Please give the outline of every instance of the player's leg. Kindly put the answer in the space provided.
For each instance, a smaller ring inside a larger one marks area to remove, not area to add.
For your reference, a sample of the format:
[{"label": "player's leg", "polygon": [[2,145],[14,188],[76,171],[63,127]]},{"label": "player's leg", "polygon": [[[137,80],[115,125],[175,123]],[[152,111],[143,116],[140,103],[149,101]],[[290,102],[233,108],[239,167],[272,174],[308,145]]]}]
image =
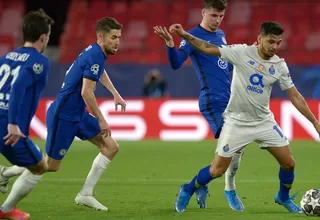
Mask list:
[{"label": "player's leg", "polygon": [[61,160],[63,159],[72,143],[76,135],[78,122],[73,122],[60,119],[56,117],[53,111],[53,106],[51,105],[48,110],[46,116],[46,122],[48,135],[47,136],[46,145],[46,149],[48,169],[47,172],[57,172],[60,168],[61,164]]},{"label": "player's leg", "polygon": [[18,176],[24,172],[26,168],[17,166],[16,165],[9,167],[5,167],[7,166],[0,165],[0,192],[4,194],[8,192],[8,189],[9,179],[12,177]]},{"label": "player's leg", "polygon": [[[240,165],[241,160],[242,152],[237,152],[233,157],[231,162],[225,175],[225,186],[224,195],[228,202],[230,207],[234,210],[243,211],[244,207],[242,202],[237,195],[236,190],[235,177]],[[217,139],[219,138],[224,121],[223,118],[223,113],[228,103],[217,103],[211,107],[204,104],[199,106],[201,112],[208,122],[215,137]],[[201,189],[195,191],[196,196],[199,204],[201,209],[206,207],[206,197],[208,191]]]},{"label": "player's leg", "polygon": [[81,128],[76,135],[83,140],[87,140],[89,141],[99,148],[100,152],[93,161],[92,166],[88,174],[84,184],[81,190],[76,197],[75,200],[77,204],[84,205],[92,208],[98,210],[103,210],[107,212],[108,208],[104,206],[95,199],[93,195],[94,188],[104,171],[110,164],[112,160],[118,152],[119,147],[116,141],[111,137],[103,137],[100,133],[100,128],[97,119],[93,116],[87,113],[84,117],[81,123]]},{"label": "player's leg", "polygon": [[[181,186],[179,192],[178,197],[175,204],[175,208],[177,212],[184,212],[192,196],[195,191],[201,189],[205,190],[207,185],[210,181],[223,175],[226,171],[230,164],[233,155],[237,152],[242,150],[248,143],[252,142],[253,137],[249,135],[245,136],[246,130],[240,128],[236,125],[231,122],[226,122],[223,127],[222,132],[218,141],[216,152],[214,159],[211,165],[204,168],[200,170],[198,174],[192,179],[190,183]],[[247,139],[242,138],[247,136]]]},{"label": "player's leg", "polygon": [[295,194],[294,196],[290,198],[289,193],[292,187],[292,185],[294,181],[294,176],[295,161],[292,155],[289,145],[281,147],[267,147],[268,150],[280,164],[279,176],[280,184],[280,188],[278,193],[275,197],[275,202],[285,207],[289,212],[296,213],[302,213],[302,210],[299,205],[295,204],[293,201],[295,197]]},{"label": "player's leg", "polygon": [[20,167],[25,167],[27,168],[17,179],[13,184],[12,189],[7,198],[2,205],[0,213],[0,218],[11,219],[27,219],[30,217],[28,213],[20,212],[15,206],[27,195],[28,195],[37,184],[41,178],[43,174],[47,169],[47,164],[44,158],[40,149],[29,139],[21,139],[18,144],[14,147],[8,146],[4,146],[2,153],[11,163],[16,165]]},{"label": "player's leg", "polygon": [[293,202],[294,196],[290,198],[289,193],[291,189],[294,179],[295,160],[294,159],[287,139],[275,121],[266,121],[261,127],[257,129],[261,132],[261,137],[260,139],[262,148],[266,148],[273,156],[277,160],[280,165],[279,173],[280,187],[278,194],[275,197],[275,202],[285,207],[289,212],[298,213],[302,213],[301,208]]}]

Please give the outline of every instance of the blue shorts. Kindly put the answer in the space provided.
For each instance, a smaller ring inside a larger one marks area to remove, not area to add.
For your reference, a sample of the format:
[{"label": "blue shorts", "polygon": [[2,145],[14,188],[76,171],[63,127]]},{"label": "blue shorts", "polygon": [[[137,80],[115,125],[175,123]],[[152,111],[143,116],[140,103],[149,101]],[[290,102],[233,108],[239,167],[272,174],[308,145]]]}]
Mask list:
[{"label": "blue shorts", "polygon": [[97,119],[86,111],[85,112],[81,121],[77,122],[68,121],[63,119],[58,118],[51,112],[53,107],[49,107],[46,117],[46,121],[47,125],[48,133],[46,144],[46,152],[48,156],[54,159],[58,160],[62,160],[67,152],[75,137],[77,137],[83,140],[87,140],[94,137],[100,133],[100,129],[99,124]]},{"label": "blue shorts", "polygon": [[0,150],[2,154],[11,164],[16,165],[22,167],[29,167],[33,166],[37,164],[42,160],[43,156],[43,154],[40,148],[33,143],[28,137],[26,138],[20,138],[19,142],[13,147],[9,145],[5,145],[5,140],[3,140],[3,136],[4,137],[8,134],[7,129],[8,119],[6,118],[1,117],[0,120],[1,127],[0,132]]},{"label": "blue shorts", "polygon": [[203,105],[199,105],[199,107],[200,111],[205,118],[208,122],[214,135],[215,139],[218,139],[220,135],[222,127],[224,123],[223,114],[227,106],[227,103],[218,103],[220,104],[211,105],[213,104]]}]

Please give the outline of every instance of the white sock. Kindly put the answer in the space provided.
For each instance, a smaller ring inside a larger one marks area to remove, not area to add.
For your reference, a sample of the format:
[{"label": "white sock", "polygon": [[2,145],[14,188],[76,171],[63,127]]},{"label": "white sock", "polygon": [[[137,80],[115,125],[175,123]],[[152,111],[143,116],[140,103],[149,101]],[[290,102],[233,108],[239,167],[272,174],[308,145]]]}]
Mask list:
[{"label": "white sock", "polygon": [[236,188],[235,180],[235,176],[240,166],[242,152],[238,153],[236,153],[233,157],[231,162],[229,166],[225,175],[225,189],[226,191],[235,190]]},{"label": "white sock", "polygon": [[36,175],[32,174],[29,170],[25,170],[21,175],[15,182],[10,193],[5,201],[1,207],[2,212],[8,212],[12,211],[19,201],[32,191],[32,189],[36,186],[40,179],[41,179],[42,175]]},{"label": "white sock", "polygon": [[26,170],[26,168],[17,166],[12,166],[10,167],[6,167],[3,172],[3,174],[4,176],[9,178],[20,175],[21,174]]},{"label": "white sock", "polygon": [[104,171],[108,166],[111,162],[107,157],[100,153],[99,153],[93,162],[92,167],[87,177],[83,187],[80,192],[81,195],[89,196],[93,195],[93,190],[99,179]]}]

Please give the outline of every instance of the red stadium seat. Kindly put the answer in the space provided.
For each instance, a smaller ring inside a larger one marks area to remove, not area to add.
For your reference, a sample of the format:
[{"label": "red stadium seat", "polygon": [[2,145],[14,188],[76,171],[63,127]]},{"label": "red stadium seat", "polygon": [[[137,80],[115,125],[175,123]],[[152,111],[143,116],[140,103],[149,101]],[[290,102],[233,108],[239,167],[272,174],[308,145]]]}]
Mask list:
[{"label": "red stadium seat", "polygon": [[[167,63],[164,41],[156,36],[153,32],[153,26],[159,25],[169,27],[170,24],[176,23],[180,23],[187,29],[193,28],[202,21],[201,13],[202,5],[202,1],[182,0],[169,1],[165,0],[149,1],[142,0],[129,3],[125,0],[108,2],[109,1],[92,0],[88,7],[87,1],[81,1],[73,0],[69,10],[68,19],[65,25],[65,31],[64,42],[69,42],[71,37],[75,38],[78,46],[80,41],[84,44],[81,49],[95,41],[96,37],[94,33],[96,20],[101,17],[106,16],[115,17],[118,21],[124,25],[122,33],[121,44],[119,54],[111,58],[114,62]],[[279,51],[279,55],[286,57],[289,63],[304,64],[318,62],[319,53],[318,36],[313,33],[320,32],[320,23],[316,19],[320,13],[320,3],[315,1],[286,1],[270,2],[262,0],[251,1],[249,0],[228,0],[229,7],[224,21],[220,27],[225,32],[228,44],[239,43],[244,43],[251,44],[257,40],[257,36],[260,30],[261,23],[267,20],[273,20],[281,23],[285,30],[282,47]],[[174,35],[174,41],[177,49],[180,42],[180,38]],[[74,56],[69,52],[64,52],[66,58]],[[3,26],[6,31],[13,28]],[[1,3],[4,1],[0,1],[0,16],[1,14]],[[190,64],[190,59],[185,63]],[[21,0],[13,0],[14,1],[21,2]]]},{"label": "red stadium seat", "polygon": [[14,49],[15,46],[14,39],[12,36],[8,35],[0,35],[0,56],[2,56],[10,51]]},{"label": "red stadium seat", "polygon": [[147,18],[147,14],[149,10],[148,5],[145,1],[133,1],[131,7],[129,11],[130,19],[137,20],[145,20]]}]

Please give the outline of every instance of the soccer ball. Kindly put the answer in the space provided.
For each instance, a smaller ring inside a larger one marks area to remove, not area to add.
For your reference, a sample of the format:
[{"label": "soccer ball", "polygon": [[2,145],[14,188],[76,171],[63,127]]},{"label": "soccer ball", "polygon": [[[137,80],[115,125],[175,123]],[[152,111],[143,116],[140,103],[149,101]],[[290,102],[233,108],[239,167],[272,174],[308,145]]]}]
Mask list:
[{"label": "soccer ball", "polygon": [[304,194],[300,203],[302,209],[306,215],[311,216],[320,216],[320,189],[310,189]]}]

